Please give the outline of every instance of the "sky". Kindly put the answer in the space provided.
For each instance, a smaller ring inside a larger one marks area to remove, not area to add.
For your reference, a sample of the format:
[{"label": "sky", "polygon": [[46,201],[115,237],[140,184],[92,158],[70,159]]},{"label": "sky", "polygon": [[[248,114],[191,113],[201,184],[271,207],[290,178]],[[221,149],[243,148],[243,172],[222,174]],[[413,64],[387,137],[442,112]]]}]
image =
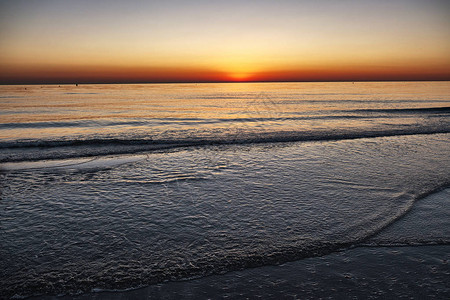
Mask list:
[{"label": "sky", "polygon": [[306,1],[300,0],[258,1],[174,0],[156,1],[70,0],[0,0],[0,84],[45,83],[207,82],[228,81],[346,81],[369,80],[450,80],[450,1],[442,0],[324,0]]}]

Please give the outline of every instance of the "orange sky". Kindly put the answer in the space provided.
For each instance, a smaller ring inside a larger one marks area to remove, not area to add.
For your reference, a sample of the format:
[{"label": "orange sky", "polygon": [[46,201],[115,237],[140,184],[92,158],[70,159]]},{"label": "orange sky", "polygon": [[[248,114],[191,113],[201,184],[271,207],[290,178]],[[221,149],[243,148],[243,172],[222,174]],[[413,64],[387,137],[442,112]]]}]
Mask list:
[{"label": "orange sky", "polygon": [[350,0],[284,1],[217,1],[213,0],[181,1],[174,0],[158,1],[131,1],[115,2],[103,0],[56,1],[44,0],[35,2],[19,0],[15,1],[0,1],[0,83],[8,83],[168,82],[267,81],[402,80],[450,80],[450,5],[447,1],[429,0],[356,1]]}]

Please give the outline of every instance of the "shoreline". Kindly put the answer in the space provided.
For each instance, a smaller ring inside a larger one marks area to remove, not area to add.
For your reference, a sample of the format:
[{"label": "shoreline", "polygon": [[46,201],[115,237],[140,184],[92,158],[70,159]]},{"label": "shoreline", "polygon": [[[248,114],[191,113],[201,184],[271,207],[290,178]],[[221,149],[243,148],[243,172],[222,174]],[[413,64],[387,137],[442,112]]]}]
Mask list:
[{"label": "shoreline", "polygon": [[377,240],[407,235],[411,226],[423,226],[422,219],[431,220],[424,235],[439,229],[442,218],[446,219],[450,213],[442,210],[450,200],[450,188],[445,188],[418,200],[407,214],[368,240],[368,242],[320,256],[306,258],[273,266],[265,266],[203,277],[162,283],[138,288],[119,291],[106,291],[98,290],[80,295],[46,296],[31,297],[30,299],[42,300],[131,299],[196,299],[219,298],[244,299],[250,297],[260,297],[266,299],[275,299],[288,296],[293,299],[313,299],[322,297],[343,298],[355,298],[377,299],[381,297],[419,299],[432,296],[443,299],[450,297],[450,288],[446,280],[450,274],[450,237],[447,231],[440,232],[448,238],[442,244],[427,244],[377,245]]},{"label": "shoreline", "polygon": [[421,245],[417,246],[368,247],[361,246],[329,254],[324,256],[308,258],[275,266],[266,266],[204,277],[163,283],[140,288],[121,291],[96,291],[79,295],[53,296],[40,296],[28,298],[39,300],[63,300],[112,299],[215,299],[219,298],[244,299],[251,297],[269,299],[277,299],[281,297],[293,299],[342,298],[353,298],[377,299],[381,297],[419,299],[432,296],[443,299],[450,297],[450,287],[446,286],[447,279],[450,274],[448,263],[450,259],[450,245]]}]

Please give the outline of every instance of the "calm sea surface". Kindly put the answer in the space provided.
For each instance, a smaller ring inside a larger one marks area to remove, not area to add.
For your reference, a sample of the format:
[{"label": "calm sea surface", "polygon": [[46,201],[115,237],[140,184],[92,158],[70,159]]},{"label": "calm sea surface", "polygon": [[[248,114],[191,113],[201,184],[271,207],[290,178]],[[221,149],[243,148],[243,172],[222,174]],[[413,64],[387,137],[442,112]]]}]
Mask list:
[{"label": "calm sea surface", "polygon": [[[159,283],[287,262],[326,254],[362,243],[377,235],[384,245],[449,244],[448,230],[425,236],[421,229],[411,230],[400,240],[384,230],[408,213],[420,198],[450,186],[450,82],[420,82],[358,83],[270,83],[129,85],[31,86],[0,86],[0,295],[70,294],[90,291],[127,289]],[[449,219],[438,223],[450,227]]]},{"label": "calm sea surface", "polygon": [[[127,85],[43,86],[0,86],[0,107],[1,111],[0,136],[0,161],[25,160],[74,156],[86,156],[95,154],[130,153],[151,148],[218,143],[245,143],[287,141],[336,140],[348,138],[400,135],[426,133],[445,133],[449,132],[450,82],[409,82],[404,83],[282,83]],[[42,145],[41,151],[27,151],[23,149]],[[61,146],[81,146],[69,149]]]}]

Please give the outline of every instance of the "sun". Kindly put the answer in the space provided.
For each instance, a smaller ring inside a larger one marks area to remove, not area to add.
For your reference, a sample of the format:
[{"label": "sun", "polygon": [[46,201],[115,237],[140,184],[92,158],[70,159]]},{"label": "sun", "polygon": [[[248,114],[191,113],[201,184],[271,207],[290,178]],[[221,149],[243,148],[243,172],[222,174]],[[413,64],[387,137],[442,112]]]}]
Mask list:
[{"label": "sun", "polygon": [[219,59],[216,64],[216,69],[223,73],[226,81],[237,82],[243,82],[252,81],[259,70],[259,65],[252,59],[242,55],[240,56],[232,56]]},{"label": "sun", "polygon": [[229,73],[228,77],[230,78],[230,81],[241,82],[250,81],[251,79],[251,73],[243,72],[235,72],[233,73]]}]

